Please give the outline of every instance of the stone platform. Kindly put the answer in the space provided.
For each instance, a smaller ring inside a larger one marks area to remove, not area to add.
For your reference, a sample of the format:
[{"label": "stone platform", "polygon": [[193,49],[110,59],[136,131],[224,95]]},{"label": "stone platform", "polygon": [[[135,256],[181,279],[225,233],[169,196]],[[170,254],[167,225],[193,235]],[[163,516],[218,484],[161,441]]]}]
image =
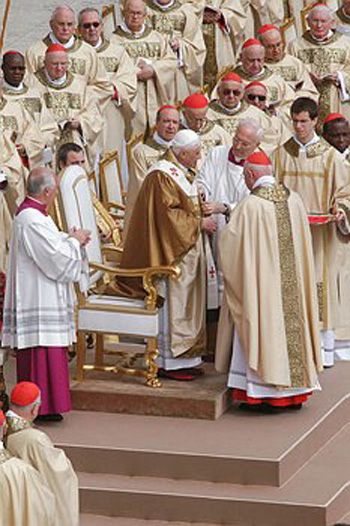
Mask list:
[{"label": "stone platform", "polygon": [[[237,526],[331,526],[344,523],[349,525],[350,511],[350,363],[343,362],[321,374],[322,392],[316,392],[301,411],[288,411],[275,415],[243,413],[232,407],[217,420],[162,417],[82,411],[74,411],[65,417],[63,423],[43,426],[55,442],[66,450],[78,473],[80,485],[82,526],[162,526],[167,524],[175,526],[227,524]],[[170,388],[182,391],[182,383]]]}]

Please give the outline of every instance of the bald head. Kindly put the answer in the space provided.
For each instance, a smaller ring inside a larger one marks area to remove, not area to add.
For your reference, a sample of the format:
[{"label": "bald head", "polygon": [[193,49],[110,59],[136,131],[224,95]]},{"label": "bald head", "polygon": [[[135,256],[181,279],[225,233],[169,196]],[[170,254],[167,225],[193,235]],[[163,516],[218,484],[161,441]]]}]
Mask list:
[{"label": "bald head", "polygon": [[240,121],[239,122],[235,134],[233,138],[233,152],[236,157],[245,159],[249,155],[255,151],[258,147],[262,139],[264,134],[263,129],[258,122],[254,119],[245,119]]},{"label": "bald head", "polygon": [[73,35],[75,30],[76,24],[76,19],[74,11],[67,5],[63,4],[56,7],[52,14],[50,22],[50,26],[52,30],[54,35],[61,44],[66,44],[70,39]]},{"label": "bald head", "polygon": [[55,52],[46,53],[45,58],[45,67],[49,76],[53,80],[57,80],[63,77],[66,73],[68,69],[69,63],[69,59],[67,51],[53,51]]},{"label": "bald head", "polygon": [[[57,181],[56,177],[54,173],[51,169],[44,167],[40,167],[32,170],[29,175],[27,181],[27,192],[28,196],[31,196],[45,204],[50,204],[54,197],[55,192],[57,187]],[[53,198],[51,198],[53,193]]]},{"label": "bald head", "polygon": [[144,0],[125,0],[123,6],[123,12],[124,20],[129,29],[133,32],[139,32],[142,28],[145,21],[146,13],[146,8]]}]

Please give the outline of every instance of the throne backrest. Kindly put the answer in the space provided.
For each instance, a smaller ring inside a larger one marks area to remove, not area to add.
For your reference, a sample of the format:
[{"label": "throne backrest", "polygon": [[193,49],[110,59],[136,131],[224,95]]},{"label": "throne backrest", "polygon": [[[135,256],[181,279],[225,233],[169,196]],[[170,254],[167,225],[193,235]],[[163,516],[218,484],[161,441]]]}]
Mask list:
[{"label": "throne backrest", "polygon": [[99,172],[101,188],[102,200],[105,206],[108,208],[108,203],[113,202],[120,204],[124,204],[124,190],[119,158],[117,150],[112,152],[108,152],[101,160],[99,164]]},{"label": "throne backrest", "polygon": [[[73,228],[83,228],[91,231],[91,240],[85,248],[87,258],[89,262],[103,263],[99,237],[92,200],[89,180],[84,169],[79,166],[72,165],[66,168],[61,177],[60,184],[60,206],[65,227],[68,231]],[[81,282],[80,287],[82,291],[93,286],[102,276],[102,272],[98,271],[93,271],[89,273],[88,284]]]}]

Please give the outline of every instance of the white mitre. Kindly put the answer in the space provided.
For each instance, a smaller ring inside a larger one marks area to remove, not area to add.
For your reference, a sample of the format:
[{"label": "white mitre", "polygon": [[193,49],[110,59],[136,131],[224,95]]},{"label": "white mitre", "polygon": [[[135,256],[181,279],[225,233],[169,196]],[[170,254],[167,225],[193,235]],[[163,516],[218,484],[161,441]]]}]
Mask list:
[{"label": "white mitre", "polygon": [[180,130],[174,137],[170,145],[174,148],[180,148],[178,149],[184,148],[200,146],[201,144],[201,140],[199,136],[192,130],[187,129],[185,130]]}]

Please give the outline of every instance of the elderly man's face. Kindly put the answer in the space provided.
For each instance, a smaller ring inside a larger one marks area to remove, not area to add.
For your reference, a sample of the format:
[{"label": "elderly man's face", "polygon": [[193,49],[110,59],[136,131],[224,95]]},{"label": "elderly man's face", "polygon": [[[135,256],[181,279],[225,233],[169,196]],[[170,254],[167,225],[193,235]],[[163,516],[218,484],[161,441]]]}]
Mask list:
[{"label": "elderly man's face", "polygon": [[264,46],[265,50],[265,56],[266,60],[273,62],[278,62],[283,58],[284,50],[282,39],[280,32],[275,30],[271,30],[266,32],[262,37],[262,42]]},{"label": "elderly man's face", "polygon": [[255,151],[259,144],[256,135],[255,131],[249,127],[245,127],[241,126],[243,127],[237,128],[236,132],[233,138],[233,152],[235,156],[244,159],[248,156]]},{"label": "elderly man's face", "polygon": [[50,22],[51,28],[56,38],[63,44],[67,43],[71,37],[74,33],[75,29],[75,16],[70,10],[66,9],[62,9],[56,13],[55,19]]},{"label": "elderly man's face", "polygon": [[57,80],[63,77],[67,71],[69,63],[68,54],[62,51],[58,51],[60,52],[55,52],[47,54],[45,58],[45,63],[46,69],[49,75],[52,80]]},{"label": "elderly man's face", "polygon": [[197,133],[201,131],[206,121],[206,117],[208,109],[208,107],[204,108],[193,109],[185,108],[183,111],[184,117],[185,115],[186,122],[189,128]]},{"label": "elderly man's face", "polygon": [[328,143],[335,147],[338,151],[343,152],[349,147],[350,143],[350,127],[348,121],[344,120],[337,120],[339,121],[330,122],[328,126],[328,132],[323,134]]},{"label": "elderly man's face", "polygon": [[82,39],[91,45],[96,46],[100,39],[102,32],[102,25],[98,13],[92,11],[83,13],[79,27]]},{"label": "elderly man's face", "polygon": [[252,46],[243,50],[241,59],[244,72],[250,75],[254,76],[260,73],[264,66],[264,61],[265,51],[263,46]]},{"label": "elderly man's face", "polygon": [[125,22],[129,29],[133,32],[139,32],[142,28],[145,20],[146,14],[146,9],[143,0],[129,0],[125,8],[124,13],[124,18]]},{"label": "elderly man's face", "polygon": [[199,159],[201,158],[201,146],[196,146],[198,147],[181,150],[180,159],[181,164],[187,168],[195,168]]},{"label": "elderly man's face", "polygon": [[170,141],[173,139],[179,128],[179,112],[174,109],[165,109],[161,111],[161,112],[158,120],[156,124],[156,129],[160,137],[166,141]]},{"label": "elderly man's face", "polygon": [[267,91],[266,89],[261,86],[251,86],[253,87],[246,88],[245,91],[245,99],[248,104],[253,105],[260,109],[260,110],[264,111],[266,107]]},{"label": "elderly man's face", "polygon": [[25,73],[25,68],[24,57],[18,54],[14,55],[8,55],[4,58],[2,67],[4,75],[5,81],[12,86],[19,86],[23,80]]},{"label": "elderly man's face", "polygon": [[232,109],[236,107],[239,102],[243,97],[244,91],[243,85],[239,82],[231,81],[222,81],[218,88],[218,93],[221,104],[228,109]]},{"label": "elderly man's face", "polygon": [[325,39],[333,26],[333,20],[332,16],[328,13],[324,11],[318,11],[313,14],[309,16],[308,21],[311,33],[316,39],[321,40]]}]

